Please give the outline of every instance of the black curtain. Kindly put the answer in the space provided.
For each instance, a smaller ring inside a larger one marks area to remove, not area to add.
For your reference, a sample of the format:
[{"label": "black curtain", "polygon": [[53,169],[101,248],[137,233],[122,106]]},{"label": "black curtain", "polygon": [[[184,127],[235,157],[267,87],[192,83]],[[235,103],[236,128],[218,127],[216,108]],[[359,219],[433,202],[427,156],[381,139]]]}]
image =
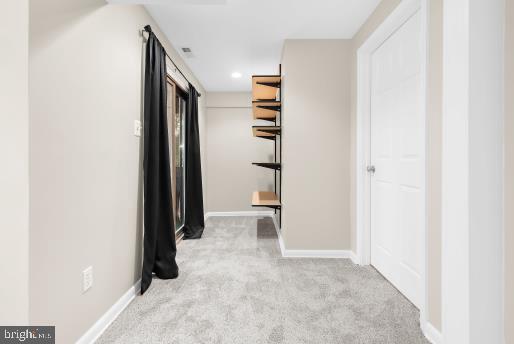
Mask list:
[{"label": "black curtain", "polygon": [[166,59],[166,52],[152,31],[148,28],[149,36],[146,47],[146,55],[144,101],[144,257],[141,287],[141,295],[147,290],[151,283],[153,274],[162,279],[171,279],[178,277],[178,267],[175,260],[176,253],[175,230],[172,203],[169,145],[168,144],[167,112]]},{"label": "black curtain", "polygon": [[199,134],[198,117],[198,92],[190,82],[189,89],[186,120],[185,147],[186,152],[185,183],[186,196],[185,197],[185,221],[183,230],[184,234],[184,239],[197,239],[201,238],[204,228],[204,220],[203,197]]}]

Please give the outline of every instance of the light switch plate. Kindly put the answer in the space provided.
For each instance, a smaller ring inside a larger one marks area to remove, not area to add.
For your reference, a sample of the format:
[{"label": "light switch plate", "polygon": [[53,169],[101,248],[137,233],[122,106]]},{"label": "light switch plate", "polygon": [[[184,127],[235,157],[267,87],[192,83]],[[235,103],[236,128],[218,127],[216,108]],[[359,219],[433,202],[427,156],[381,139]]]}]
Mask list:
[{"label": "light switch plate", "polygon": [[140,138],[142,129],[141,121],[139,120],[134,120],[134,135]]},{"label": "light switch plate", "polygon": [[87,268],[82,272],[83,282],[83,292],[85,292],[91,288],[93,284],[93,270],[92,266],[91,266]]}]

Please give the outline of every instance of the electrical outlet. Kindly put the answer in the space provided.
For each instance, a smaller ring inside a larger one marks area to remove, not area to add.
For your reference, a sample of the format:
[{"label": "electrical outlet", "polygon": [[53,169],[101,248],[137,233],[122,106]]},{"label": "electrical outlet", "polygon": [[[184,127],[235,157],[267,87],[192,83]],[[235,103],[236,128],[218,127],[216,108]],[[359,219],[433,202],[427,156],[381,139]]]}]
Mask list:
[{"label": "electrical outlet", "polygon": [[82,272],[83,282],[83,292],[85,292],[91,288],[93,284],[93,270],[92,266],[91,266],[87,268]]},{"label": "electrical outlet", "polygon": [[140,138],[142,129],[141,121],[139,120],[134,120],[134,135]]}]

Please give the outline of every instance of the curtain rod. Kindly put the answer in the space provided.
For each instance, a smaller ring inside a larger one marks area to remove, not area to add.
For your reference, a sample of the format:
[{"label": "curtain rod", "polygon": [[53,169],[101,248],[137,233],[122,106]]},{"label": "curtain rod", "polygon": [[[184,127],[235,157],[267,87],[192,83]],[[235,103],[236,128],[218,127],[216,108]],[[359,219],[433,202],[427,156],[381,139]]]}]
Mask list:
[{"label": "curtain rod", "polygon": [[[188,79],[168,54],[166,51],[166,55],[170,61],[171,61],[175,68],[182,76],[188,83],[191,83]],[[153,33],[152,29],[150,25],[146,25],[144,28],[143,32],[147,32],[148,34]],[[201,97],[201,93],[198,92],[198,97]]]}]

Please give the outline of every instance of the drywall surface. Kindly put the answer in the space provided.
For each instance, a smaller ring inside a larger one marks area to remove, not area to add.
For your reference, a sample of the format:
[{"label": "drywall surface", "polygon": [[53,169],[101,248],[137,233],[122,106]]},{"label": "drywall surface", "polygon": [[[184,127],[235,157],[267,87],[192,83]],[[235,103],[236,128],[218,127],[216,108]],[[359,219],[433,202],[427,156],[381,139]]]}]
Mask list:
[{"label": "drywall surface", "polygon": [[283,143],[282,154],[282,229],[286,249],[319,250],[350,250],[350,72],[351,63],[350,58],[351,45],[349,40],[285,40],[282,58],[283,85],[282,134]]},{"label": "drywall surface", "polygon": [[441,238],[441,209],[442,167],[442,85],[443,59],[442,50],[443,38],[442,34],[443,24],[443,0],[430,0],[428,9],[429,15],[428,22],[429,26],[427,92],[427,116],[426,120],[428,137],[427,144],[427,195],[427,247],[427,278],[428,320],[438,330],[442,330],[441,293],[441,252],[442,245]]},{"label": "drywall surface", "polygon": [[0,127],[0,155],[3,161],[0,176],[0,274],[2,283],[0,283],[0,325],[28,325],[29,279],[29,157],[28,149],[29,141],[28,82],[29,17],[28,0],[4,1],[0,15],[0,36],[2,43],[2,62],[0,66],[0,117],[2,125]]},{"label": "drywall surface", "polygon": [[[493,343],[501,343],[504,336],[504,299],[503,295],[504,281],[504,253],[504,186],[503,182],[504,158],[504,61],[505,0],[490,0],[486,2],[470,0],[460,7],[469,6],[469,10],[451,12],[448,17],[451,22],[458,20],[467,12],[469,17],[468,23],[469,33],[458,38],[469,40],[468,52],[469,56],[468,75],[464,74],[464,78],[469,78],[468,103],[469,108],[467,133],[469,142],[468,162],[469,170],[468,190],[469,224],[469,246],[470,344]],[[452,205],[449,209],[444,203],[443,220],[446,212],[461,208],[462,204]],[[452,226],[443,221],[443,233]],[[443,235],[443,241],[447,247],[460,247],[449,244]],[[445,57],[445,68],[452,68]],[[447,113],[445,108],[444,118],[454,115]],[[444,26],[453,26],[445,19]],[[450,83],[445,83],[443,87],[452,87]],[[448,256],[452,257],[455,252],[448,252]],[[457,26],[456,31],[463,29]],[[447,58],[454,60],[455,56]],[[462,84],[453,83],[457,86]]]},{"label": "drywall surface", "polygon": [[504,183],[505,197],[505,224],[504,228],[505,234],[505,242],[504,246],[505,258],[505,284],[504,288],[505,304],[505,343],[514,343],[514,246],[514,181],[512,177],[514,169],[514,1],[506,1],[506,17],[505,21],[506,25],[505,46],[505,123],[504,127],[505,153]]},{"label": "drywall surface", "polygon": [[[428,1],[428,35],[429,39],[428,49],[427,108],[427,228],[427,249],[428,253],[427,274],[428,321],[437,329],[441,331],[441,166],[442,144],[442,44],[442,0]],[[356,127],[357,97],[357,50],[394,10],[401,1],[397,0],[383,0],[357,33],[352,40],[353,49],[351,58],[352,62],[351,77],[351,166],[356,166]],[[355,217],[356,209],[355,199],[356,191],[355,187],[356,183],[355,169],[351,168],[351,250],[356,251],[356,221]]]},{"label": "drywall surface", "polygon": [[[142,245],[142,139],[133,135],[134,120],[142,119],[143,51],[143,39],[140,32],[144,25],[150,24],[169,53],[203,95],[205,90],[191,74],[143,7],[130,5],[108,5],[102,0],[54,0],[42,1],[32,0],[30,4],[30,179],[31,186],[30,213],[30,322],[37,324],[57,325],[58,342],[73,343],[88,329],[140,278]],[[82,293],[82,270],[93,266],[94,284],[89,291]],[[200,125],[204,125],[204,97],[200,97]]]},{"label": "drywall surface", "polygon": [[252,100],[251,93],[243,92],[236,92],[232,93],[207,93],[207,144],[209,148],[209,153],[207,159],[207,212],[226,212],[272,210],[268,209],[251,208],[252,191],[274,191],[274,170],[253,166],[251,162],[272,162],[274,150],[273,141],[253,137],[252,130],[252,125],[270,125],[270,122],[254,121],[252,113]]}]

